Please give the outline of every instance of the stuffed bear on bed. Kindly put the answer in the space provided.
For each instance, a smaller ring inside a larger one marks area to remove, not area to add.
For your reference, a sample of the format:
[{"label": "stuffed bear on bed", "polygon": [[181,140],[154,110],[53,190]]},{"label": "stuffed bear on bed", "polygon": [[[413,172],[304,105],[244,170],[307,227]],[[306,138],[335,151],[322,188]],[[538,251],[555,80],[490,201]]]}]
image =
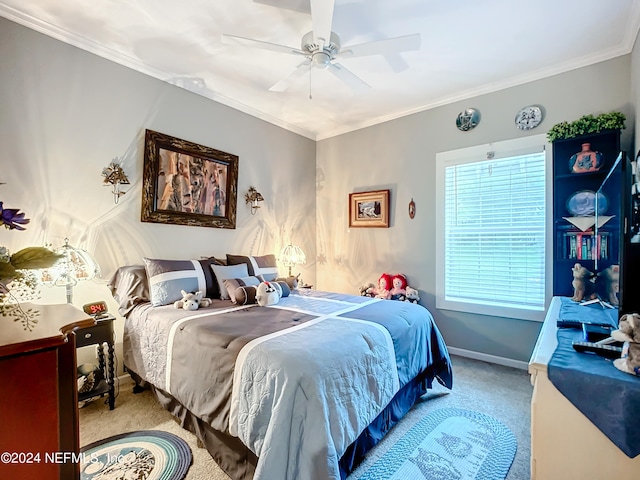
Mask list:
[{"label": "stuffed bear on bed", "polygon": [[192,292],[188,292],[181,290],[183,298],[173,303],[175,308],[181,308],[187,310],[196,310],[200,307],[205,307],[210,306],[212,302],[210,298],[203,297],[203,291]]}]

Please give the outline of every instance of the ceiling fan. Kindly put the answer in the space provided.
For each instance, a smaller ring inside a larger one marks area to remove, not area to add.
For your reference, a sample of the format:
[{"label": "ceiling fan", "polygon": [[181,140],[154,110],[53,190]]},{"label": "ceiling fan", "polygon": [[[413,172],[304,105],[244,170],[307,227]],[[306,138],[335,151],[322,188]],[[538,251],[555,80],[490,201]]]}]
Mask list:
[{"label": "ceiling fan", "polygon": [[310,0],[312,27],[312,31],[303,35],[300,48],[296,48],[264,41],[227,34],[222,35],[222,43],[239,45],[290,54],[304,57],[303,61],[287,76],[270,87],[269,91],[283,92],[297,79],[307,73],[311,74],[311,67],[326,69],[348,85],[356,91],[369,89],[370,85],[335,60],[339,58],[392,54],[403,51],[418,50],[420,46],[420,33],[384,39],[350,46],[342,47],[339,36],[331,30],[334,10],[335,0]]}]

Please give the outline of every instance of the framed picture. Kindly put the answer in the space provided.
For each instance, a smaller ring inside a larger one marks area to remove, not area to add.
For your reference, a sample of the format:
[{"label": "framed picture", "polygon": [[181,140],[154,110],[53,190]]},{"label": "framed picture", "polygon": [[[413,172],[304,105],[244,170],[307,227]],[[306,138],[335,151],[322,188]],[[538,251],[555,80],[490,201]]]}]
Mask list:
[{"label": "framed picture", "polygon": [[349,194],[349,227],[368,227],[389,228],[390,190],[379,190],[377,191],[354,193]]},{"label": "framed picture", "polygon": [[236,219],[238,167],[238,156],[193,143],[150,130],[146,130],[145,141],[141,221],[146,222],[235,229]]}]

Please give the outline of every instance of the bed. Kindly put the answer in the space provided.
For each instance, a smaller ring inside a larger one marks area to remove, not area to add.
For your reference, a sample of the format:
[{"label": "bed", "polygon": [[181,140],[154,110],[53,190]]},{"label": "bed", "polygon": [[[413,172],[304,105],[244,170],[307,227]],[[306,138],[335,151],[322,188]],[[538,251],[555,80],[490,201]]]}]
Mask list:
[{"label": "bed", "polygon": [[416,304],[305,289],[292,290],[275,305],[264,307],[253,304],[241,305],[226,299],[213,299],[211,306],[194,311],[177,309],[171,304],[159,305],[150,300],[150,279],[154,278],[144,266],[126,266],[119,269],[108,283],[125,319],[123,343],[125,368],[140,386],[152,388],[160,403],[201,440],[218,465],[234,480],[287,480],[345,479],[369,451],[431,386],[434,379],[448,388],[452,388],[452,372],[447,348],[428,310]]}]

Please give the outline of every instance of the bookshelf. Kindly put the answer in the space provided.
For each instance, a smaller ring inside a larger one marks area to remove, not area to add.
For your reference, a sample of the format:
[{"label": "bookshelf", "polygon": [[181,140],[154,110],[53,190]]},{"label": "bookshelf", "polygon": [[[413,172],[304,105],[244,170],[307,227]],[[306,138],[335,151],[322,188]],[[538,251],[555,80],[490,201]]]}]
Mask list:
[{"label": "bookshelf", "polygon": [[[572,268],[575,263],[580,263],[591,272],[600,271],[612,264],[618,264],[620,256],[620,213],[621,191],[616,194],[608,193],[598,196],[596,193],[609,172],[620,152],[620,130],[610,130],[599,133],[557,141],[553,144],[553,223],[554,245],[553,296],[573,296],[572,279]],[[599,216],[603,214],[607,220],[595,230],[595,203],[597,196]]]}]

